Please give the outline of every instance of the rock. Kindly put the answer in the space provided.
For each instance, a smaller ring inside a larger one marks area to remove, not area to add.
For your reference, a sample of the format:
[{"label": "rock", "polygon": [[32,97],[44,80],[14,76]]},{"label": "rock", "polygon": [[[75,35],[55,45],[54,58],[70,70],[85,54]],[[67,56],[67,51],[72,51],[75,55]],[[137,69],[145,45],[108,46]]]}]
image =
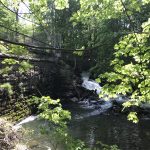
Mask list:
[{"label": "rock", "polygon": [[39,142],[35,140],[31,141],[30,140],[27,144],[30,149],[36,148],[39,147]]},{"label": "rock", "polygon": [[78,102],[78,98],[74,97],[70,99],[72,102]]},{"label": "rock", "polygon": [[28,150],[27,146],[22,144],[17,144],[15,150]]}]

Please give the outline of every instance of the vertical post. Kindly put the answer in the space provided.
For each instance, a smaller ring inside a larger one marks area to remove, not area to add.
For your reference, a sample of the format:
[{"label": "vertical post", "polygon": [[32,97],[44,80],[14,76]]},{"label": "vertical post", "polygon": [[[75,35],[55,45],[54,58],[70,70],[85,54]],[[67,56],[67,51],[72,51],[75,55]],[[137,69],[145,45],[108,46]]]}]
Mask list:
[{"label": "vertical post", "polygon": [[14,39],[16,43],[17,41],[18,43],[18,36],[19,36],[17,32],[18,32],[18,26],[19,18],[18,14],[19,10],[19,4],[18,2],[16,10],[14,7],[14,9],[16,13],[16,22],[15,26],[16,30],[16,33],[14,38],[16,39]]},{"label": "vertical post", "polygon": [[[34,32],[34,24],[32,23],[32,45],[33,44]],[[34,19],[32,19],[32,22],[35,22],[34,21]]]}]

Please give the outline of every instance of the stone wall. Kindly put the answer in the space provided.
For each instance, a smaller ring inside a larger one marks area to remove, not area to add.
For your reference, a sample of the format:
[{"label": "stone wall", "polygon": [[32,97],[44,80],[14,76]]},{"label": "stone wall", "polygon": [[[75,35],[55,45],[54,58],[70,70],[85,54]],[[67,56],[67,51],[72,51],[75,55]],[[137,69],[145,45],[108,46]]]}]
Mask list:
[{"label": "stone wall", "polygon": [[[13,93],[12,95],[8,94],[7,90],[3,89],[0,89],[0,115],[3,116],[7,116],[9,120],[17,121],[26,116],[31,114],[32,112],[30,108],[31,108],[28,102],[28,98],[33,94],[34,94],[38,95],[36,90],[36,86],[40,79],[40,75],[37,67],[35,65],[34,68],[29,71],[28,73],[24,74],[19,74],[18,72],[13,70],[9,75],[4,77],[5,76],[0,75],[0,84],[5,83],[9,83],[12,85]],[[0,69],[3,67],[1,64]]]},{"label": "stone wall", "polygon": [[[9,117],[10,120],[16,121],[26,116],[35,112],[29,103],[28,100],[32,95],[40,96],[45,95],[49,95],[54,99],[58,98],[62,98],[64,99],[70,91],[74,91],[73,86],[73,82],[74,76],[72,71],[71,68],[62,61],[52,62],[54,63],[46,62],[33,62],[35,61],[31,62],[34,67],[27,73],[25,74],[20,74],[17,72],[13,71],[9,76],[5,77],[0,76],[0,84],[8,82],[9,83],[13,86],[13,90],[14,92],[13,94],[9,96],[6,90],[0,90],[0,115]],[[0,69],[3,67],[1,64]]]}]

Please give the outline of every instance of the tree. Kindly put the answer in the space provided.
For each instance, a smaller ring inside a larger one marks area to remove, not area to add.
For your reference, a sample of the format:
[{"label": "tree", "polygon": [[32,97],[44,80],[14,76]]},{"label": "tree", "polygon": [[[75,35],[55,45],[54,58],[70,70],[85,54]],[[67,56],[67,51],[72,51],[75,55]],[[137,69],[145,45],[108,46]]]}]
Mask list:
[{"label": "tree", "polygon": [[[112,61],[111,66],[113,66],[113,71],[105,74],[101,75],[101,78],[107,78],[107,84],[104,85],[102,91],[101,96],[108,95],[109,98],[116,98],[119,94],[128,96],[129,100],[128,102],[123,103],[124,108],[133,106],[134,105],[139,106],[144,102],[149,103],[150,101],[150,87],[149,89],[150,81],[150,55],[149,51],[150,49],[149,45],[150,39],[150,18],[147,22],[143,23],[142,27],[143,29],[141,33],[137,33],[129,34],[122,38],[119,43],[115,45],[115,59]],[[136,113],[131,112],[128,117],[129,120],[134,120],[132,121],[137,122],[137,118],[135,116]]]},{"label": "tree", "polygon": [[[110,97],[116,97],[120,94],[124,95],[129,96],[130,101],[123,104],[124,107],[129,107],[133,105],[139,105],[143,102],[147,102],[150,98],[149,93],[149,56],[150,58],[149,49],[149,19],[147,23],[142,23],[147,21],[148,17],[150,4],[147,0],[140,1],[132,0],[134,1],[125,0],[127,1],[117,0],[102,0],[104,1],[91,0],[83,1],[85,0],[80,0],[80,10],[75,13],[72,19],[75,22],[79,22],[83,24],[86,30],[85,35],[88,35],[87,42],[87,47],[92,47],[96,46],[97,52],[91,51],[90,55],[92,60],[97,60],[91,65],[93,66],[90,70],[91,72],[96,74],[97,77],[98,73],[104,73],[102,76],[101,74],[98,76],[102,79],[104,86],[101,95],[103,98],[107,95],[110,99]],[[137,122],[136,113],[131,112],[128,119],[132,119],[135,122]],[[108,74],[107,71],[112,71]],[[100,46],[104,44],[105,46]],[[111,61],[111,66],[109,65]]]},{"label": "tree", "polygon": [[[91,68],[90,70],[93,75],[94,73],[94,77],[95,77],[99,74],[112,69],[109,64],[113,59],[114,45],[119,42],[120,37],[124,37],[123,36],[133,32],[133,25],[136,32],[141,32],[141,24],[147,20],[149,12],[148,13],[149,7],[148,1],[133,1],[125,0],[127,1],[115,0],[102,0],[104,1],[91,0],[83,1],[85,0],[80,0],[80,9],[75,13],[71,19],[75,25],[82,24],[83,28],[82,29],[84,42],[81,43],[81,47],[89,48],[90,49],[94,47],[96,48],[92,51],[86,51],[83,53],[84,61],[86,60],[86,64],[90,64],[89,65],[88,69]],[[128,15],[132,18],[131,22],[125,12],[126,11]],[[125,10],[124,5],[127,9]]]}]

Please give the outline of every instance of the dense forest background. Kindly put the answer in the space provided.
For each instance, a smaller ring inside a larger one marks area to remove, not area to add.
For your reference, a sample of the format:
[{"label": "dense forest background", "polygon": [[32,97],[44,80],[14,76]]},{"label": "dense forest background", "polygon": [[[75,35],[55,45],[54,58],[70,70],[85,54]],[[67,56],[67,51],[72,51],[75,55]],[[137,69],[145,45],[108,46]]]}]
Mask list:
[{"label": "dense forest background", "polygon": [[[100,105],[106,103],[102,101],[114,99],[121,97],[126,99],[121,106],[118,106],[120,113],[125,110],[125,114],[128,114],[128,120],[138,124],[140,114],[143,110],[141,106],[146,105],[150,106],[150,0],[0,0],[0,114],[3,116],[8,116],[8,120],[18,121],[27,116],[38,112],[40,117],[53,123],[49,126],[54,130],[53,134],[60,140],[66,144],[64,149],[72,150],[79,149],[86,150],[84,143],[81,141],[76,141],[68,134],[67,127],[67,120],[71,119],[71,115],[69,111],[63,110],[63,103],[71,104],[67,100],[72,98],[75,101],[82,101],[90,96],[101,100]],[[98,87],[102,87],[98,96],[96,91],[91,91],[85,90],[82,86],[81,73],[88,73]],[[104,149],[117,150],[117,146],[110,147],[100,142],[99,143]],[[144,111],[144,115],[149,113],[149,111]],[[42,129],[43,133],[49,132]]]},{"label": "dense forest background", "polygon": [[[150,5],[148,0],[135,1],[137,0],[130,1],[116,0],[118,1],[110,0],[89,0],[85,1],[81,0],[55,0],[57,1],[45,0],[34,1],[12,0],[13,1],[2,0],[0,3],[1,8],[0,13],[1,17],[0,21],[1,43],[1,54],[13,54],[15,55],[13,59],[7,59],[2,63],[7,65],[1,72],[2,76],[7,76],[9,71],[12,69],[11,65],[20,64],[19,71],[23,72],[31,68],[29,61],[23,61],[19,64],[18,60],[14,59],[16,56],[27,56],[33,57],[24,47],[38,53],[50,53],[53,58],[61,59],[61,58],[73,68],[77,74],[81,73],[83,71],[89,71],[94,78],[101,77],[97,81],[104,85],[103,88],[102,96],[107,94],[111,97],[114,97],[118,94],[129,95],[131,100],[123,105],[126,107],[130,107],[130,105],[140,105],[141,102],[148,101],[150,97],[149,86],[150,81],[149,74],[149,61],[150,57],[149,48],[149,38],[150,22],[149,18],[150,14]],[[40,51],[36,51],[37,48]]]}]

